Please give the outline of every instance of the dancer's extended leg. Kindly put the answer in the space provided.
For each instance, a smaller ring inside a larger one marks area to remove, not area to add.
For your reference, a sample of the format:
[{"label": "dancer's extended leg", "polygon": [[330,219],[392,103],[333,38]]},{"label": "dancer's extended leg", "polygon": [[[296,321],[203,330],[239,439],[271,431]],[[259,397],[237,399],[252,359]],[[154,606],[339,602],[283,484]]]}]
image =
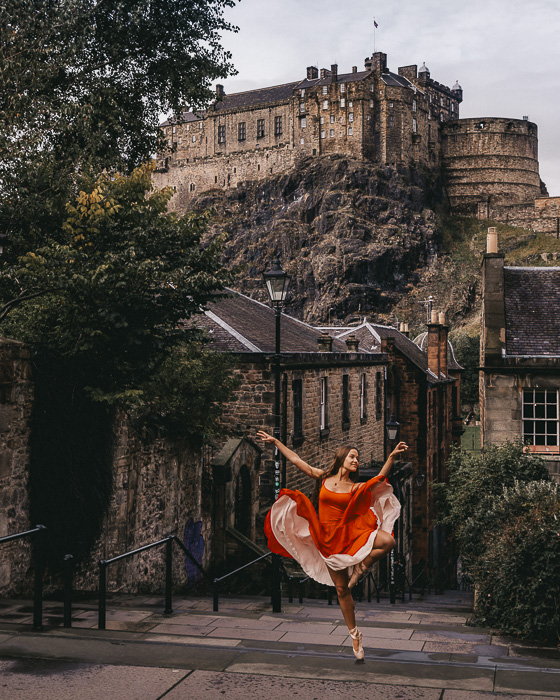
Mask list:
[{"label": "dancer's extended leg", "polygon": [[377,561],[388,554],[395,546],[395,539],[389,534],[379,530],[376,535],[372,549],[370,553],[364,560],[354,567],[354,570],[348,584],[348,588],[352,588],[371,566]]}]

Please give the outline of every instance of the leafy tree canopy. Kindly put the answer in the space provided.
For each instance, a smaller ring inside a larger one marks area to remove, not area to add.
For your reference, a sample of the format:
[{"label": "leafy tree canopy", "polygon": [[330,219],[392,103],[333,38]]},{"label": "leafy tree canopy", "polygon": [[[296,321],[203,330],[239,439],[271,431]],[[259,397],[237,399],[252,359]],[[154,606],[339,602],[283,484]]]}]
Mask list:
[{"label": "leafy tree canopy", "polygon": [[70,192],[75,192],[75,174],[98,173],[103,170],[128,172],[148,159],[157,150],[159,114],[201,107],[211,98],[210,83],[233,72],[229,54],[220,47],[221,33],[235,29],[223,19],[224,8],[235,5],[235,0],[12,0],[0,4],[0,184],[0,230],[11,237],[14,255],[20,254],[47,236],[55,236]]},{"label": "leafy tree canopy", "polygon": [[433,487],[438,497],[442,523],[450,527],[458,544],[465,567],[469,569],[476,560],[484,551],[492,532],[498,525],[497,516],[498,510],[494,509],[495,503],[501,499],[504,487],[512,487],[516,482],[549,481],[550,477],[545,461],[541,458],[525,451],[524,445],[520,442],[510,443],[499,446],[487,445],[484,453],[480,455],[464,452],[458,449],[453,450],[448,461],[449,479],[448,484],[434,484]]}]

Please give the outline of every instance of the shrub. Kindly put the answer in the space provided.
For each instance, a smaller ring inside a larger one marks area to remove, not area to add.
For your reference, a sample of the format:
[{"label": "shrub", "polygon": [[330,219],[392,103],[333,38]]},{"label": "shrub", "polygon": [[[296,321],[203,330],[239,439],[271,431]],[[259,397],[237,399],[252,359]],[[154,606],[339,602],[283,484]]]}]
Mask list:
[{"label": "shrub", "polygon": [[535,481],[527,483],[516,482],[513,487],[504,488],[502,497],[493,504],[489,519],[495,526],[487,534],[487,543],[483,552],[475,561],[472,571],[478,592],[476,612],[481,622],[498,628],[506,633],[532,638],[558,642],[560,634],[560,486],[546,481]]}]

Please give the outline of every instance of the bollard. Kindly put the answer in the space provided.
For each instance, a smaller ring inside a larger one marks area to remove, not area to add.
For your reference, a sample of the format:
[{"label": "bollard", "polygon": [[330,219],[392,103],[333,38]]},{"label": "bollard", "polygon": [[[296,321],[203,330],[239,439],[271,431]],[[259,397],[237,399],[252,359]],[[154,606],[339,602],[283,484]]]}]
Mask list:
[{"label": "bollard", "polygon": [[63,626],[66,628],[71,628],[72,624],[72,605],[73,583],[73,557],[70,553],[64,556],[63,587],[63,604],[64,608],[63,619]]},{"label": "bollard", "polygon": [[98,629],[106,629],[106,562],[102,559],[99,563],[99,581],[98,604]]},{"label": "bollard", "polygon": [[169,537],[166,542],[165,547],[165,566],[166,570],[165,589],[165,607],[164,614],[172,614],[172,574],[173,552],[172,548],[173,542],[173,537]]}]

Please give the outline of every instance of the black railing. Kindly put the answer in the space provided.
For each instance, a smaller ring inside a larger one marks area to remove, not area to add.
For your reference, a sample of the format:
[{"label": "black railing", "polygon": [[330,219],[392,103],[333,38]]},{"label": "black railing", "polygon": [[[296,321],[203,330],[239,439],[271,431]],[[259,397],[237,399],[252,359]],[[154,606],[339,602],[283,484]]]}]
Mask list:
[{"label": "black railing", "polygon": [[172,604],[173,564],[173,542],[179,545],[189,559],[202,574],[206,578],[210,580],[209,576],[203,568],[180,539],[175,535],[170,535],[165,538],[106,560],[99,561],[98,625],[98,629],[106,629],[106,609],[107,585],[106,570],[109,565],[161,545],[165,544],[165,605],[164,614],[169,614],[173,613]]},{"label": "black railing", "polygon": [[219,607],[219,603],[220,585],[223,581],[240,572],[272,556],[272,552],[268,552],[254,560],[218,578],[214,578],[212,586],[213,594],[213,611],[218,613]]},{"label": "black railing", "polygon": [[38,525],[33,529],[0,538],[0,544],[29,537],[34,537],[36,544],[34,555],[34,594],[33,617],[33,630],[42,630],[42,620],[43,576],[44,570],[44,552],[41,544],[47,532],[47,528],[42,525]]}]

